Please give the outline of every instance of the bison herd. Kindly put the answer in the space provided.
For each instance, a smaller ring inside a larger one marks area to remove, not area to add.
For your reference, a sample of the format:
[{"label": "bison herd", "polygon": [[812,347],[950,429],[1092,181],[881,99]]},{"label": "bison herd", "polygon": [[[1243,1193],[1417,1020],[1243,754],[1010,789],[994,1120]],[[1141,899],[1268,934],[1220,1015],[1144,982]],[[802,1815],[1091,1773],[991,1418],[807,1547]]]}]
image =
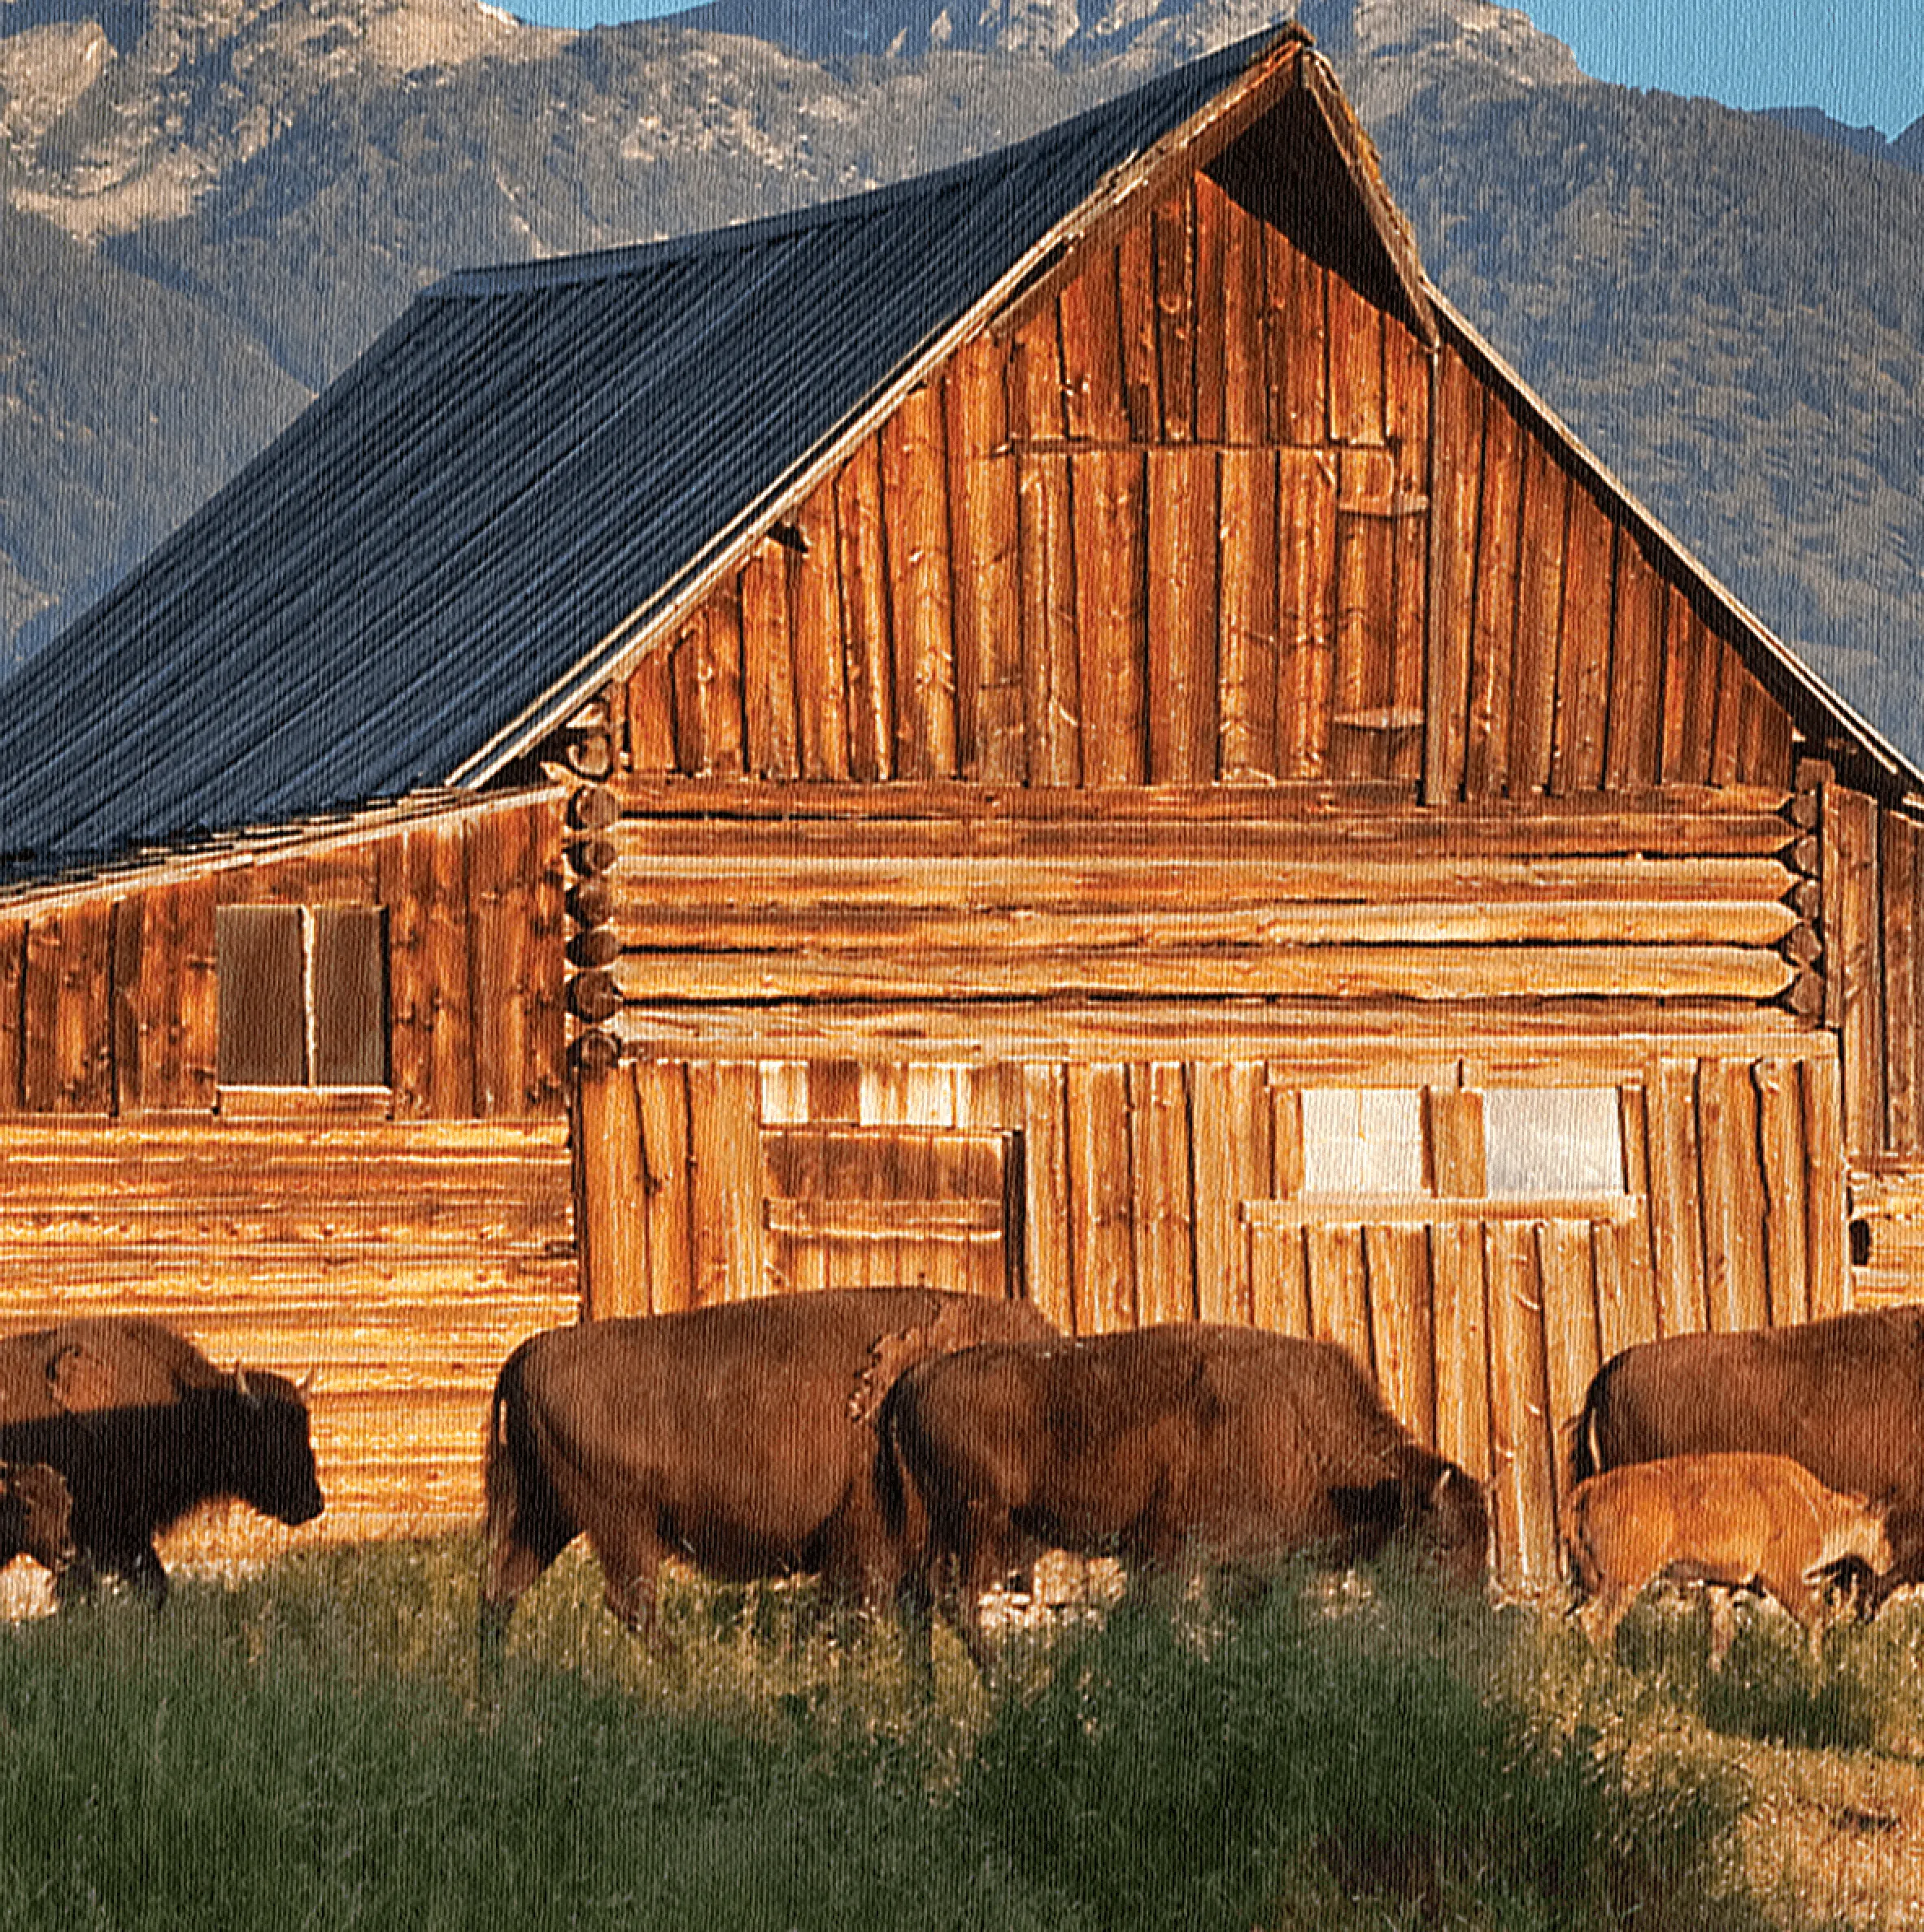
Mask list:
[{"label": "bison herd", "polygon": [[[1047,1549],[1119,1558],[1134,1584],[1192,1573],[1259,1578],[1297,1559],[1343,1568],[1390,1552],[1464,1586],[1483,1581],[1491,1532],[1485,1495],[1473,1476],[1418,1442],[1341,1347],[1238,1327],[1191,1322],[1070,1339],[1025,1303],[903,1287],[835,1290],[550,1329],[521,1343],[499,1371],[488,1415],[481,1627],[484,1665],[497,1652],[516,1603],[573,1540],[585,1536],[602,1569],[608,1609],[655,1641],[658,1569],[667,1556],[725,1579],[817,1575],[833,1602],[899,1610],[925,1670],[931,1612],[940,1605],[979,1667],[991,1664],[982,1599]],[[1563,1511],[1570,1573],[1591,1637],[1607,1645],[1630,1600],[1656,1576],[1772,1595],[1819,1640],[1826,1585],[1850,1582],[1865,1615],[1924,1569],[1924,1308],[1855,1313],[1791,1329],[1644,1342],[1605,1363],[1569,1427],[1573,1488]],[[263,1371],[224,1370],[159,1322],[102,1317],[0,1338],[0,1563],[24,1553],[51,1570],[63,1603],[115,1576],[159,1603],[167,1588],[155,1537],[203,1501],[234,1498],[289,1525],[321,1513],[304,1386]],[[1713,1656],[1728,1643],[1727,1613],[1715,1621]]]}]

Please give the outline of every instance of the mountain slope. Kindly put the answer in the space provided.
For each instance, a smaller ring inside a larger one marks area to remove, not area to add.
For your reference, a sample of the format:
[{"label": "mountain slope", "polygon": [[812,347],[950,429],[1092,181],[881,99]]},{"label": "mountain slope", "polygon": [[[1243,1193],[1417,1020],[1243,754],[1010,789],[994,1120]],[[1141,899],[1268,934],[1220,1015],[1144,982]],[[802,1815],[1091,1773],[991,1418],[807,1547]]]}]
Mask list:
[{"label": "mountain slope", "polygon": [[[1011,141],[1266,19],[1258,0],[717,0],[672,20],[570,35],[459,0],[0,0],[0,656],[31,648],[199,501],[433,279],[451,269],[671,234],[851,192]],[[1304,0],[1302,9],[1373,132],[1435,278],[1612,466],[1748,601],[1914,755],[1924,753],[1916,617],[1924,551],[1924,460],[1914,398],[1924,393],[1924,177],[1904,168],[1919,128],[1875,155],[1774,118],[1585,81],[1562,46],[1488,0]]]}]

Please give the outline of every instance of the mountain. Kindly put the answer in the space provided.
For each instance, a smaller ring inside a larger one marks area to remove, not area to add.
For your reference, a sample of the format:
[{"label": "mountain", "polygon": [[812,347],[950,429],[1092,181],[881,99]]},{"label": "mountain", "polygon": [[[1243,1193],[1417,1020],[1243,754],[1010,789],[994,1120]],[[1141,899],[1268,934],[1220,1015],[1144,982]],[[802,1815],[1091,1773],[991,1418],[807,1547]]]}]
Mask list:
[{"label": "mountain", "polygon": [[[0,0],[0,663],[33,651],[289,420],[429,282],[454,268],[655,237],[849,193],[1008,141],[1273,17],[1262,0],[716,0],[669,20],[574,33],[526,25],[476,0]],[[1914,755],[1924,753],[1914,616],[1924,550],[1924,445],[1913,398],[1924,392],[1924,189],[1918,127],[1876,151],[1818,127],[1587,80],[1564,46],[1489,0],[1302,0],[1300,9],[1370,127],[1435,278],[1624,479],[1736,590]]]},{"label": "mountain", "polygon": [[1913,169],[1924,170],[1924,117],[1911,124],[1897,137],[1887,139],[1876,127],[1859,127],[1840,122],[1815,107],[1769,108],[1762,111],[1765,115],[1798,130],[1831,141],[1869,158],[1887,160]]}]

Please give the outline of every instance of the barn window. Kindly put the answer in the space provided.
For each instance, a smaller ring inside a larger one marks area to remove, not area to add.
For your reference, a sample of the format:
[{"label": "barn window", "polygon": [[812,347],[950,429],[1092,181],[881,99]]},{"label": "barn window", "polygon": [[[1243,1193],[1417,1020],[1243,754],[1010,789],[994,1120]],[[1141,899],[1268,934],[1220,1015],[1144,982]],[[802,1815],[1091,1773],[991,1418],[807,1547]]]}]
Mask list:
[{"label": "barn window", "polygon": [[1414,1089],[1332,1089],[1305,1090],[1302,1095],[1304,1194],[1328,1195],[1374,1194],[1410,1195],[1426,1190],[1420,1094]]},{"label": "barn window", "polygon": [[387,1084],[385,920],[383,908],[364,905],[304,906],[228,906],[218,909],[216,933],[220,1084],[227,1086],[357,1088]]},{"label": "barn window", "polygon": [[1619,1096],[1613,1087],[1492,1090],[1485,1094],[1483,1104],[1487,1193],[1493,1197],[1578,1196],[1622,1194],[1626,1190]]}]

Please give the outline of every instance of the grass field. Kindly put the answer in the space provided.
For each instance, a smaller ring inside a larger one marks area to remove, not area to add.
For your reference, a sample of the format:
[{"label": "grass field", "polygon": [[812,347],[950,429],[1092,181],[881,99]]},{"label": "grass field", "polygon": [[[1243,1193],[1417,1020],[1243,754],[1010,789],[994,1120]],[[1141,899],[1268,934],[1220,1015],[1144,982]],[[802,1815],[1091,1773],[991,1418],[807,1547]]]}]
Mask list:
[{"label": "grass field", "polygon": [[834,1630],[800,1590],[681,1584],[667,1598],[672,1656],[647,1656],[599,1611],[598,1576],[572,1553],[523,1604],[496,1695],[475,1697],[473,1547],[443,1540],[292,1556],[234,1583],[182,1581],[161,1620],[124,1601],[0,1632],[0,1926],[823,1928],[1294,1932],[1296,1928],[1813,1927],[1924,1925],[1924,1615],[1900,1603],[1874,1628],[1838,1630],[1821,1673],[1781,1617],[1751,1617],[1722,1677],[1707,1673],[1695,1619],[1648,1606],[1626,1624],[1618,1660],[1598,1660],[1572,1629],[1523,1610],[1469,1613],[1404,1587],[1285,1589],[1234,1618],[1130,1612],[1012,1638],[1002,1677],[986,1691],[943,1634],[934,1700],[913,1694],[891,1630]]}]

